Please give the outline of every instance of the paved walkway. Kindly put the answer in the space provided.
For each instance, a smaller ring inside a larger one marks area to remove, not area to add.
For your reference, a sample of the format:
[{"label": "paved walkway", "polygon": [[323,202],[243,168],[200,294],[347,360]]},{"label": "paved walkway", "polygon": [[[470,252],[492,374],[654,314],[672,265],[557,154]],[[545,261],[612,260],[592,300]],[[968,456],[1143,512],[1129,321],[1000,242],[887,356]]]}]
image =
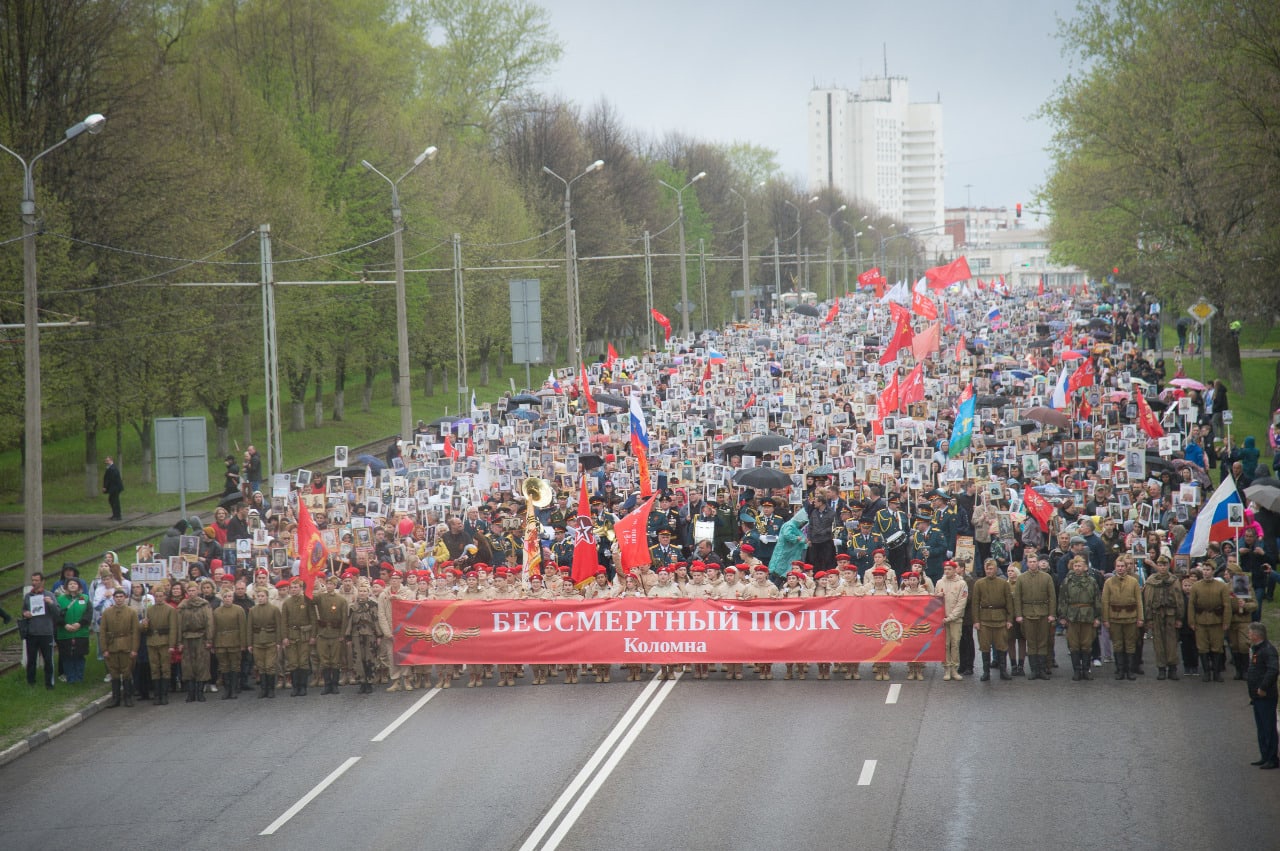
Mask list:
[{"label": "paved walkway", "polygon": [[[177,511],[148,515],[138,512],[131,515],[126,512],[124,521],[111,521],[106,514],[85,515],[45,514],[43,518],[44,533],[96,532],[114,529],[141,529],[166,528],[173,525],[182,515]],[[24,532],[25,517],[21,514],[2,514],[0,518],[0,532]],[[188,516],[195,515],[210,523],[213,511],[209,510],[202,515],[189,509]]]}]

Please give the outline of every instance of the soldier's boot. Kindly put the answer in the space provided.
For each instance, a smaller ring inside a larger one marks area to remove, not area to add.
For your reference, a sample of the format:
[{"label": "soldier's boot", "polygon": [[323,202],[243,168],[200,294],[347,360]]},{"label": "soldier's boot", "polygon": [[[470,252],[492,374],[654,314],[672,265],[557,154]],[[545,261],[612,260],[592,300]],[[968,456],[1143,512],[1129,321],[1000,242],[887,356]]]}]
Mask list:
[{"label": "soldier's boot", "polygon": [[991,658],[991,651],[981,652],[982,673],[980,677],[980,682],[986,682],[990,681]]},{"label": "soldier's boot", "polygon": [[1163,681],[1167,679],[1166,667],[1160,666],[1158,668],[1157,681]]},{"label": "soldier's boot", "polygon": [[1170,680],[1175,680],[1175,681],[1180,679],[1177,668],[1176,664],[1174,665],[1170,665],[1167,670],[1167,678]]},{"label": "soldier's boot", "polygon": [[1125,680],[1125,654],[1118,650],[1113,651],[1114,671],[1114,680]]},{"label": "soldier's boot", "polygon": [[1082,680],[1083,676],[1080,659],[1080,655],[1078,651],[1071,651],[1070,654],[1073,671],[1072,680],[1077,682]]},{"label": "soldier's boot", "polygon": [[268,674],[263,676],[267,679],[267,695],[268,699],[274,699],[277,680],[277,674]]},{"label": "soldier's boot", "polygon": [[1129,672],[1136,675],[1145,676],[1141,654],[1141,647],[1139,647],[1139,651],[1128,655]]},{"label": "soldier's boot", "polygon": [[1042,680],[1050,680],[1052,676],[1052,670],[1053,666],[1050,656],[1040,655],[1040,667],[1039,678]]},{"label": "soldier's boot", "polygon": [[802,680],[806,679],[808,668],[808,663],[799,663],[796,672],[797,679]]},{"label": "soldier's boot", "polygon": [[220,679],[222,679],[224,687],[221,699],[224,701],[232,699],[231,676],[225,675]]},{"label": "soldier's boot", "polygon": [[997,655],[997,659],[999,672],[999,676],[1001,680],[1011,680],[1012,678],[1007,669],[1007,651],[995,651]]},{"label": "soldier's boot", "polygon": [[133,708],[133,685],[131,677],[121,677],[121,685],[124,707]]},{"label": "soldier's boot", "polygon": [[[267,675],[264,673],[260,673],[258,677],[258,696],[257,694],[258,699],[265,699],[267,695]],[[298,694],[298,680],[295,674],[295,679],[294,694]]]},{"label": "soldier's boot", "polygon": [[340,693],[339,682],[340,671],[336,668],[331,669],[332,693],[336,695]]},{"label": "soldier's boot", "polygon": [[116,677],[111,677],[111,684],[112,699],[108,708],[120,707],[122,700],[122,687],[121,680]]},{"label": "soldier's boot", "polygon": [[330,695],[333,690],[333,683],[331,682],[329,670],[328,668],[320,668],[321,679],[323,683],[321,695]]},{"label": "soldier's boot", "polygon": [[308,696],[308,691],[310,676],[310,669],[303,668],[298,670],[297,674],[301,679],[301,685],[300,696]]},{"label": "soldier's boot", "polygon": [[1236,671],[1234,680],[1243,680],[1245,677],[1245,672],[1247,665],[1247,656],[1242,653],[1232,653],[1233,663]]},{"label": "soldier's boot", "polygon": [[206,702],[205,693],[205,684],[202,682],[196,682],[195,686],[196,702]]},{"label": "soldier's boot", "polygon": [[851,663],[846,666],[845,673],[845,680],[860,680],[860,665]]},{"label": "soldier's boot", "polygon": [[1225,670],[1225,662],[1226,654],[1223,652],[1213,654],[1214,659],[1213,678],[1213,682],[1223,682],[1223,674]]},{"label": "soldier's boot", "polygon": [[1037,655],[1030,655],[1026,657],[1030,672],[1028,679],[1032,680],[1047,679],[1044,673],[1043,661],[1044,657]]},{"label": "soldier's boot", "polygon": [[1212,681],[1213,673],[1213,665],[1212,654],[1203,654],[1199,654],[1201,677],[1202,682],[1208,683]]},{"label": "soldier's boot", "polygon": [[950,665],[951,673],[951,677],[953,681],[961,681],[964,677],[960,674],[958,669],[958,665]]},{"label": "soldier's boot", "polygon": [[1137,679],[1136,664],[1136,654],[1132,653],[1126,653],[1124,663],[1125,675],[1127,680],[1134,681]]},{"label": "soldier's boot", "polygon": [[158,706],[162,705],[163,680],[158,680],[153,683],[155,687],[152,697],[152,702],[153,706]]},{"label": "soldier's boot", "polygon": [[195,693],[191,683],[189,680],[186,684],[186,697],[184,702],[195,702]]}]

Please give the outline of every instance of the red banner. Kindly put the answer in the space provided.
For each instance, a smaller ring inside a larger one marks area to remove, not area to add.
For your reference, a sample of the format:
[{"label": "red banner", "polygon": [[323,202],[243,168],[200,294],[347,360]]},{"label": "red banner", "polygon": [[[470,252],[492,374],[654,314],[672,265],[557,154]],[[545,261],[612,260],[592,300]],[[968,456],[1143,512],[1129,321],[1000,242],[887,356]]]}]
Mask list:
[{"label": "red banner", "polygon": [[399,665],[454,664],[675,663],[679,662],[736,663],[793,662],[932,662],[944,660],[943,603],[939,597],[921,595],[884,597],[825,597],[747,601],[699,599],[633,598],[592,600],[392,601],[394,658]]}]

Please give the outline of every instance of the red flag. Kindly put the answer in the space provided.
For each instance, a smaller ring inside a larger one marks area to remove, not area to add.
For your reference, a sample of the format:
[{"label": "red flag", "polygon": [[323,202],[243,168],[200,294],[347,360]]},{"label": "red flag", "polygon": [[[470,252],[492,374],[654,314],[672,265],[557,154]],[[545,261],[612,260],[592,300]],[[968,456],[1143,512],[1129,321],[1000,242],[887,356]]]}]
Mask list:
[{"label": "red flag", "polygon": [[456,450],[452,443],[451,436],[447,433],[444,438],[443,451],[444,456],[452,460],[458,458],[458,455]]},{"label": "red flag", "polygon": [[671,335],[671,323],[669,319],[661,313],[655,309],[651,309],[651,314],[654,320],[664,331],[665,336],[663,340],[669,340]]},{"label": "red flag", "polygon": [[898,403],[900,412],[906,412],[907,406],[924,400],[925,396],[923,381],[923,363],[919,363],[908,374],[903,381],[899,395]]},{"label": "red flag", "polygon": [[1158,419],[1152,411],[1142,391],[1135,387],[1132,392],[1138,411],[1138,426],[1146,433],[1148,437],[1157,438],[1165,436],[1165,432]]},{"label": "red flag", "polygon": [[839,312],[839,303],[838,298],[833,304],[829,312],[825,318],[820,324],[825,325],[829,324],[835,320]]},{"label": "red flag", "polygon": [[857,280],[858,284],[863,287],[881,287],[888,282],[881,273],[878,267],[873,267],[858,275]]},{"label": "red flag", "polygon": [[941,332],[940,323],[935,321],[928,326],[924,331],[914,337],[911,345],[913,354],[918,361],[923,360],[929,353],[940,351],[940,336]]},{"label": "red flag", "polygon": [[889,302],[890,316],[891,321],[896,324],[904,322],[911,323],[911,312],[903,305],[895,301]]},{"label": "red flag", "polygon": [[709,357],[706,361],[703,374],[700,382],[698,391],[699,395],[705,395],[705,391],[706,383],[710,381],[712,377],[711,370],[711,363]]},{"label": "red flag", "polygon": [[651,558],[647,540],[647,526],[650,513],[656,497],[651,497],[640,506],[624,517],[616,521],[613,528],[619,545],[619,573],[651,562]]},{"label": "red flag", "polygon": [[928,320],[936,320],[938,317],[938,312],[936,304],[929,298],[922,293],[913,291],[911,311],[916,314]]},{"label": "red flag", "polygon": [[1092,413],[1092,409],[1087,400],[1087,399],[1082,396],[1079,402],[1077,412],[1077,419],[1086,421],[1090,419]]},{"label": "red flag", "polygon": [[312,599],[315,580],[325,574],[328,557],[328,551],[304,501],[299,498],[298,505],[298,516],[296,534],[297,550],[300,556],[299,575],[304,582],[305,596]]},{"label": "red flag", "polygon": [[1053,507],[1044,496],[1038,493],[1029,482],[1025,487],[1023,495],[1023,501],[1029,515],[1035,518],[1040,524],[1042,531],[1049,532],[1049,522],[1053,515]]},{"label": "red flag", "polygon": [[598,414],[598,409],[597,404],[589,389],[589,382],[587,373],[584,364],[580,363],[580,369],[582,389],[582,394],[590,414]]},{"label": "red flag", "polygon": [[1074,284],[1072,284],[1069,291],[1069,295],[1073,297],[1077,295],[1077,286]]},{"label": "red flag", "polygon": [[1044,296],[1046,292],[1045,282],[1043,274],[1039,278],[1038,288],[1037,292],[1038,296]]},{"label": "red flag", "polygon": [[927,270],[925,274],[930,289],[937,290],[943,289],[950,284],[968,279],[972,277],[966,257],[962,256],[950,263]]},{"label": "red flag", "polygon": [[962,361],[966,352],[966,344],[964,334],[961,332],[955,351],[955,359],[958,363]]},{"label": "red flag", "polygon": [[873,284],[875,297],[878,299],[883,299],[887,285],[887,281],[881,277]]},{"label": "red flag", "polygon": [[475,454],[474,442],[472,436],[468,435],[465,446],[465,457],[473,457]]},{"label": "red flag", "polygon": [[1081,359],[1076,370],[1070,376],[1068,382],[1068,393],[1073,393],[1077,390],[1086,387],[1095,385],[1095,374],[1092,359],[1088,357],[1081,358]]},{"label": "red flag", "polygon": [[892,362],[896,357],[900,349],[911,345],[913,336],[910,322],[900,320],[894,333],[879,361],[879,365],[885,365]]},{"label": "red flag", "polygon": [[1063,342],[1063,348],[1067,350],[1072,349],[1073,341],[1072,331],[1070,327],[1065,330]]},{"label": "red flag", "polygon": [[612,344],[608,342],[607,347],[607,355],[605,364],[605,368],[611,371],[614,363],[618,358],[618,354]]},{"label": "red flag", "polygon": [[571,577],[575,587],[581,588],[592,582],[599,567],[597,544],[594,532],[594,524],[591,516],[585,474],[580,481],[580,495],[577,515],[571,528],[573,543],[573,556]]},{"label": "red flag", "polygon": [[881,416],[886,415],[897,409],[899,398],[898,373],[895,371],[889,383],[882,392],[877,400],[877,413]]}]

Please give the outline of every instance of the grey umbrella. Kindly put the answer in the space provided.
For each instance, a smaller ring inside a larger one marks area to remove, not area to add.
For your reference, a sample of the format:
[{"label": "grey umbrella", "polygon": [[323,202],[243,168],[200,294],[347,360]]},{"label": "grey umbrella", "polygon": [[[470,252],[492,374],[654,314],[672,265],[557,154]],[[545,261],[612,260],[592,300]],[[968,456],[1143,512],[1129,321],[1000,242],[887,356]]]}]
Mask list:
[{"label": "grey umbrella", "polygon": [[815,317],[819,317],[823,315],[820,309],[814,305],[802,303],[795,306],[792,310],[793,313],[806,316]]},{"label": "grey umbrella", "polygon": [[621,409],[626,409],[629,403],[622,397],[617,395],[602,393],[594,395],[595,402],[602,404],[606,404]]},{"label": "grey umbrella", "polygon": [[742,450],[744,454],[756,455],[766,453],[775,452],[782,447],[789,445],[793,442],[791,438],[780,434],[769,433],[752,438],[746,443]]},{"label": "grey umbrella", "polygon": [[536,405],[541,403],[540,398],[530,393],[521,393],[510,397],[508,401],[510,404],[523,405],[527,404],[532,405]]},{"label": "grey umbrella", "polygon": [[765,489],[765,488],[781,488],[789,486],[793,483],[788,475],[775,468],[763,467],[754,467],[740,470],[734,477],[734,483],[740,486]]},{"label": "grey umbrella", "polygon": [[1246,496],[1259,506],[1274,513],[1280,513],[1280,487],[1262,484],[1253,484],[1245,490]]}]

